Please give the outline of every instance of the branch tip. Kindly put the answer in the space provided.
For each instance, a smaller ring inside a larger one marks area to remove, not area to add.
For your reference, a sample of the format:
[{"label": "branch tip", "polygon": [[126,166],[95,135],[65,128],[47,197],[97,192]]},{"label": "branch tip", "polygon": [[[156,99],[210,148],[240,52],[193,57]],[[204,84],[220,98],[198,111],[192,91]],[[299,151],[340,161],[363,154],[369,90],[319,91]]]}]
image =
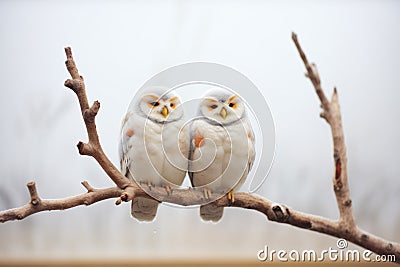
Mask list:
[{"label": "branch tip", "polygon": [[77,68],[73,58],[72,51],[71,47],[65,47],[64,49],[67,57],[67,59],[65,62],[67,69],[73,79],[78,79],[82,76],[80,76]]},{"label": "branch tip", "polygon": [[100,108],[100,102],[97,100],[95,101],[94,102],[90,109],[97,114],[97,113]]},{"label": "branch tip", "polygon": [[81,182],[81,184],[87,189],[88,193],[93,192],[96,190],[86,181]]},{"label": "branch tip", "polygon": [[30,195],[30,203],[35,206],[39,204],[40,202],[40,198],[37,191],[36,187],[35,182],[31,181],[32,182],[27,183],[28,190]]},{"label": "branch tip", "polygon": [[336,85],[333,90],[332,96],[331,98],[331,102],[338,102],[338,91],[336,87]]},{"label": "branch tip", "polygon": [[72,58],[72,51],[71,47],[66,47],[64,48],[67,58]]},{"label": "branch tip", "polygon": [[77,146],[79,153],[79,154],[83,154],[83,151],[85,143],[81,142],[80,140],[77,145]]},{"label": "branch tip", "polygon": [[310,64],[299,42],[296,34],[292,32],[292,39],[305,66],[307,71],[307,73],[306,77],[310,79],[319,98],[321,103],[324,107],[324,109],[328,109],[329,103],[328,99],[326,97],[324,92],[321,87],[321,82],[317,68],[314,62]]},{"label": "branch tip", "polygon": [[320,114],[320,117],[324,119],[325,121],[329,123],[328,117],[327,116],[325,112],[326,111],[322,111]]},{"label": "branch tip", "polygon": [[85,121],[92,123],[94,122],[95,117],[97,114],[100,108],[100,102],[96,100],[90,108],[85,110],[83,114]]},{"label": "branch tip", "polygon": [[297,34],[294,32],[292,32],[292,39],[294,42],[298,42],[297,38]]},{"label": "branch tip", "polygon": [[79,141],[77,145],[78,151],[80,155],[89,155],[89,156],[93,155],[93,150],[91,145],[87,143],[85,143],[81,141]]},{"label": "branch tip", "polygon": [[69,88],[72,89],[72,87],[73,81],[71,79],[67,79],[64,83],[64,87],[65,86]]}]

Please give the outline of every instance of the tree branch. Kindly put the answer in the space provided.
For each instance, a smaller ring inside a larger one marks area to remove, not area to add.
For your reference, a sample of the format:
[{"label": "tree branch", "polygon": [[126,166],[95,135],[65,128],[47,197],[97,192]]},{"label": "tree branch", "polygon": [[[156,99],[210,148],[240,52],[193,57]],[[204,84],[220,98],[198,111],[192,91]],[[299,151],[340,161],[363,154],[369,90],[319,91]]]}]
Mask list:
[{"label": "tree branch", "polygon": [[28,203],[21,207],[0,212],[0,222],[4,222],[14,220],[20,220],[25,218],[31,215],[42,211],[59,210],[63,210],[75,207],[81,205],[89,205],[106,199],[113,198],[120,196],[123,190],[117,187],[108,188],[104,189],[93,189],[86,181],[82,183],[89,192],[79,195],[62,199],[40,199],[40,198],[36,190],[35,182],[29,182],[27,185],[30,195],[30,200]]},{"label": "tree branch", "polygon": [[[345,239],[381,255],[395,255],[397,263],[400,263],[400,244],[388,241],[372,235],[358,228],[355,223],[347,178],[347,160],[338,94],[335,87],[331,100],[327,99],[321,85],[320,77],[315,64],[309,62],[299,43],[296,33],[292,33],[292,38],[307,70],[307,76],[312,83],[321,103],[322,112],[321,117],[325,119],[330,126],[333,140],[334,173],[333,178],[333,185],[339,211],[339,219],[334,221],[318,216],[304,213],[294,210],[282,204],[278,204],[254,194],[242,193],[235,194],[234,204],[225,196],[210,204],[222,207],[235,207],[255,210],[267,216],[269,220],[281,223],[289,224],[293,226]],[[101,104],[96,100],[89,108],[83,77],[78,72],[70,47],[65,49],[67,57],[66,66],[72,78],[65,81],[65,86],[73,90],[77,96],[89,139],[88,143],[78,142],[78,149],[80,154],[93,157],[117,186],[104,189],[96,189],[90,186],[86,181],[81,183],[88,191],[83,194],[68,198],[55,200],[41,199],[33,181],[27,184],[31,200],[25,206],[0,212],[0,222],[23,219],[32,214],[46,210],[62,210],[72,208],[81,205],[90,205],[96,202],[111,198],[117,198],[116,205],[132,200],[135,196],[151,198],[148,194],[137,185],[128,179],[115,167],[102,150],[96,128],[95,119]],[[206,203],[203,193],[195,188],[185,189],[174,189],[172,193],[168,194],[163,187],[155,187],[151,190],[159,197],[159,201],[173,203],[185,206],[195,203]]]},{"label": "tree branch", "polygon": [[305,65],[307,70],[306,76],[310,79],[320,100],[323,111],[322,111],[321,116],[327,121],[330,126],[333,139],[334,160],[335,166],[333,180],[334,190],[339,210],[340,217],[339,221],[342,227],[353,229],[356,227],[352,210],[352,202],[350,198],[350,193],[347,178],[347,162],[346,149],[342,124],[340,108],[338,100],[338,96],[337,89],[335,88],[330,102],[325,95],[321,86],[319,75],[315,64],[310,65],[300,45],[296,34],[292,32],[292,38]]},{"label": "tree branch", "polygon": [[329,103],[328,99],[326,97],[324,92],[321,87],[319,74],[318,73],[315,63],[309,64],[308,60],[299,43],[297,37],[297,36],[293,31],[292,35],[292,39],[294,42],[302,60],[303,60],[305,66],[307,70],[306,77],[308,77],[311,81],[319,98],[324,109],[328,108]]},{"label": "tree branch", "polygon": [[65,51],[67,59],[65,63],[68,71],[72,78],[65,81],[64,85],[74,91],[77,96],[80,105],[82,116],[84,120],[87,131],[89,143],[79,142],[77,146],[80,154],[94,157],[107,174],[119,188],[124,189],[132,185],[128,178],[122,175],[116,167],[112,163],[105,154],[100,144],[95,122],[95,118],[100,107],[100,103],[96,100],[90,108],[89,106],[83,76],[80,75],[73,57],[71,48],[66,46]]}]

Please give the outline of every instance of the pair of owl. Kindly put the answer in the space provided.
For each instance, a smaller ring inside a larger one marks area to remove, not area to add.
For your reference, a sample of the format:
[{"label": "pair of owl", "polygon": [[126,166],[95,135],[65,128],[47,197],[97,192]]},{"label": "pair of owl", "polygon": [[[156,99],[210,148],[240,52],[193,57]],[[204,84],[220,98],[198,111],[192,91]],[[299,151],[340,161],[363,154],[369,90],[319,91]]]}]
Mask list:
[{"label": "pair of owl", "polygon": [[[172,193],[173,188],[182,185],[187,172],[193,187],[199,188],[203,191],[205,199],[211,199],[212,195],[228,195],[229,201],[234,202],[234,192],[242,186],[252,166],[255,157],[254,134],[247,116],[245,103],[237,94],[223,88],[213,88],[206,92],[198,105],[197,117],[189,122],[185,122],[183,106],[178,95],[174,92],[161,88],[150,88],[134,99],[123,121],[121,129],[120,155],[121,171],[128,178],[139,184],[149,192],[153,186],[163,186],[168,194]],[[132,202],[131,215],[140,221],[151,221],[155,218],[159,202],[152,199],[136,197]],[[216,222],[222,218],[223,208],[211,204],[200,206],[200,215],[203,220]]]}]

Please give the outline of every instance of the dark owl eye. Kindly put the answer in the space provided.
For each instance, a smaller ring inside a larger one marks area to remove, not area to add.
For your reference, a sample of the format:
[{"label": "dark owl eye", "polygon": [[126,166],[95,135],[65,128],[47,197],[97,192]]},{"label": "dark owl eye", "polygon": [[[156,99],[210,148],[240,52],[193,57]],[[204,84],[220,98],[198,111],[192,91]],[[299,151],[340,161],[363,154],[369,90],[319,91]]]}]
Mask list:
[{"label": "dark owl eye", "polygon": [[214,104],[209,107],[212,109],[216,109],[218,106]]},{"label": "dark owl eye", "polygon": [[173,108],[175,107],[175,104],[174,103],[170,103],[170,107]]},{"label": "dark owl eye", "polygon": [[159,106],[159,102],[151,102],[150,105],[155,106],[153,107]]},{"label": "dark owl eye", "polygon": [[234,108],[236,108],[236,104],[234,103],[229,103],[229,107]]}]

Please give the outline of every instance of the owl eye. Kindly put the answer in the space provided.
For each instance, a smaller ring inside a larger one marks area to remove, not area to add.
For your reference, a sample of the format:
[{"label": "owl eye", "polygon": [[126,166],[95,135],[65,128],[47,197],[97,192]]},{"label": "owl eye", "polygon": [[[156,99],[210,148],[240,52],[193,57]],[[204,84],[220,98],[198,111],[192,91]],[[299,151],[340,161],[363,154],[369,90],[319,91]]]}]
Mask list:
[{"label": "owl eye", "polygon": [[173,108],[175,107],[175,104],[174,103],[170,103],[170,107]]},{"label": "owl eye", "polygon": [[218,106],[214,104],[209,107],[212,109],[216,109]]},{"label": "owl eye", "polygon": [[151,102],[150,105],[155,107],[159,106],[159,102]]},{"label": "owl eye", "polygon": [[234,108],[236,108],[236,104],[234,103],[229,103],[229,107]]}]

